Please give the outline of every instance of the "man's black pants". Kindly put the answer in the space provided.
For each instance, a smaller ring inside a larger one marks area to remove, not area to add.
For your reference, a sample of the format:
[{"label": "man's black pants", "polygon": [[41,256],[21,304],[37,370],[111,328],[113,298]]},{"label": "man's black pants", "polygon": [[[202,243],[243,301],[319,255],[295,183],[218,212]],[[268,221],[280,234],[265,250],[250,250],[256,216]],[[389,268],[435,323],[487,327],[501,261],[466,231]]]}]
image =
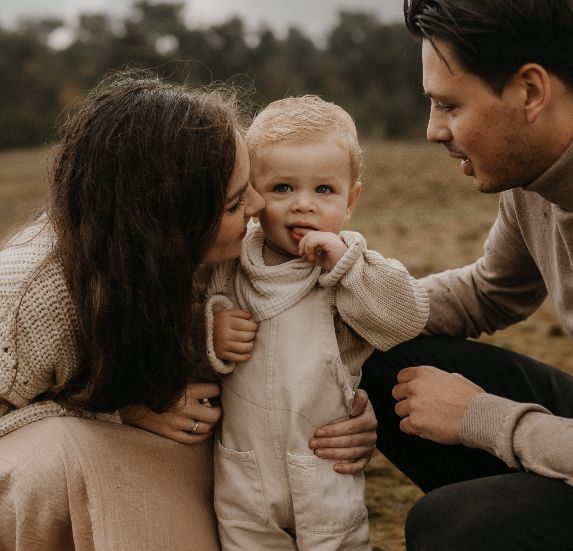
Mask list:
[{"label": "man's black pants", "polygon": [[450,551],[573,550],[573,487],[561,481],[511,470],[500,460],[487,452],[462,446],[447,446],[402,433],[399,428],[400,419],[394,412],[395,401],[391,395],[398,371],[406,366],[431,365],[449,372],[459,372],[488,392],[521,402],[539,403],[558,416],[573,418],[573,376],[527,357],[486,344],[458,339],[432,337],[413,340],[384,353],[375,352],[364,365],[362,386],[368,393],[378,420],[378,449],[427,494],[412,508],[406,523],[406,542],[409,551]]}]

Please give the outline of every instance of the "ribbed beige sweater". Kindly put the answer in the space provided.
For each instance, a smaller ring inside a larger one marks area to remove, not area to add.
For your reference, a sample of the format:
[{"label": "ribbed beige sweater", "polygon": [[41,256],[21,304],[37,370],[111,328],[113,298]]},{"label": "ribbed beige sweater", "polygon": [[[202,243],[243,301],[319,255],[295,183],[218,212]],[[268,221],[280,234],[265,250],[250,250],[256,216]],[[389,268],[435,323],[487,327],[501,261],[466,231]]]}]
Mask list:
[{"label": "ribbed beige sweater", "polygon": [[[548,293],[567,333],[573,339],[573,142],[557,162],[535,181],[526,187],[501,193],[499,214],[485,244],[483,257],[472,265],[430,276],[421,280],[428,290],[430,301],[430,316],[426,329],[428,333],[458,336],[477,336],[483,332],[490,333],[526,318],[538,308]],[[573,420],[556,417],[537,405],[521,404],[485,393],[474,397],[462,421],[461,436],[464,445],[486,449],[495,454],[512,467],[519,467],[573,484]]]},{"label": "ribbed beige sweater", "polygon": [[76,316],[61,267],[55,260],[48,258],[53,246],[54,235],[45,215],[12,239],[0,253],[0,436],[31,422],[50,416],[79,416],[119,422],[119,415],[94,414],[69,410],[51,401],[35,401],[39,395],[48,390],[56,390],[69,380],[77,370],[79,353]]}]

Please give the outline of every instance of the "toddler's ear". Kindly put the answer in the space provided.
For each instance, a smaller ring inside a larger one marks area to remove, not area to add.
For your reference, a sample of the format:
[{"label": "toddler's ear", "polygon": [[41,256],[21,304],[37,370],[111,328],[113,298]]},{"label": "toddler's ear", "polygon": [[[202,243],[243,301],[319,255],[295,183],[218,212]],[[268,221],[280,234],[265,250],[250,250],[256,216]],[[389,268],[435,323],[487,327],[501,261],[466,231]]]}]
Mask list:
[{"label": "toddler's ear", "polygon": [[360,181],[356,181],[351,186],[348,198],[346,218],[347,219],[350,217],[357,203],[359,197],[362,191],[362,185]]}]

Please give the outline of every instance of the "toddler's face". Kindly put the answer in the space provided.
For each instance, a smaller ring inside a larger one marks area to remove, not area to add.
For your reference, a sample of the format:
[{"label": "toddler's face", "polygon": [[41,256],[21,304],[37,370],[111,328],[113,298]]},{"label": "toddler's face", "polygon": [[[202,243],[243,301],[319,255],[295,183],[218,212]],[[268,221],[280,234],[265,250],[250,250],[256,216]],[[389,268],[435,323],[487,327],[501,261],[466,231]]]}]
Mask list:
[{"label": "toddler's face", "polygon": [[351,173],[349,153],[341,143],[336,133],[332,132],[314,140],[265,145],[258,149],[251,162],[251,179],[256,190],[265,199],[265,207],[259,217],[269,247],[278,252],[294,256],[298,255],[298,243],[305,234],[312,230],[339,233],[354,207],[360,191],[360,183],[351,181]]}]

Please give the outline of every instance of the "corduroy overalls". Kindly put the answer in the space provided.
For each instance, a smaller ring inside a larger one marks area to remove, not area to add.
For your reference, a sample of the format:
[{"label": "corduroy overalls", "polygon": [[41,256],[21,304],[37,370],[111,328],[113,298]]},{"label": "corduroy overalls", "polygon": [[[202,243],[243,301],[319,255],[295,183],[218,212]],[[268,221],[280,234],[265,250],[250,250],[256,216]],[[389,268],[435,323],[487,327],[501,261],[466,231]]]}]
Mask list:
[{"label": "corduroy overalls", "polygon": [[219,522],[219,530],[224,550],[303,550],[307,551],[370,550],[368,518],[364,500],[365,484],[363,475],[345,475],[334,472],[333,462],[317,458],[307,446],[317,427],[349,416],[354,389],[359,377],[350,377],[341,362],[327,290],[316,285],[297,303],[274,317],[260,322],[251,359],[236,366],[233,372],[222,377],[223,422],[215,447],[215,506]]}]

